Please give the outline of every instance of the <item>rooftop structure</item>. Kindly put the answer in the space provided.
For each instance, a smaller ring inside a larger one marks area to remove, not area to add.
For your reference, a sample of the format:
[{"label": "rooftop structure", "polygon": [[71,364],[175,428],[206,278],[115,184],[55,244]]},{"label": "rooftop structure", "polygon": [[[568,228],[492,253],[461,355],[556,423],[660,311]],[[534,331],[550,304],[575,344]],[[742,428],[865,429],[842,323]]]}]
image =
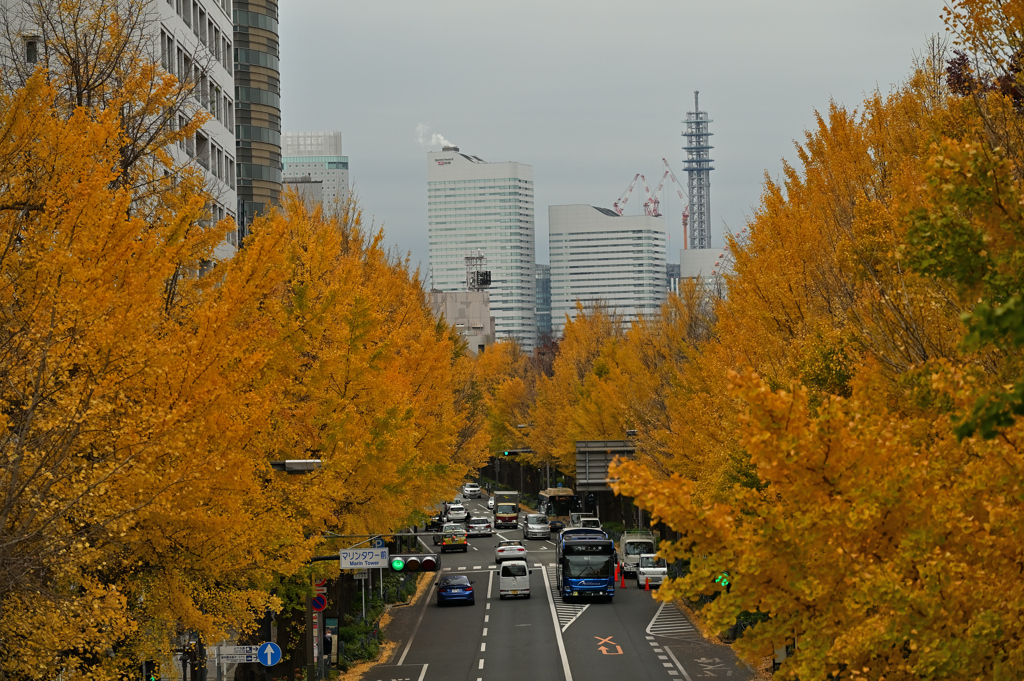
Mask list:
[{"label": "rooftop structure", "polygon": [[711,219],[710,172],[713,168],[713,161],[710,157],[711,150],[709,124],[711,120],[706,112],[699,111],[698,91],[694,92],[694,111],[688,113],[684,122],[686,127],[682,134],[687,139],[684,148],[687,154],[683,169],[688,175],[689,222],[688,249],[711,249]]}]

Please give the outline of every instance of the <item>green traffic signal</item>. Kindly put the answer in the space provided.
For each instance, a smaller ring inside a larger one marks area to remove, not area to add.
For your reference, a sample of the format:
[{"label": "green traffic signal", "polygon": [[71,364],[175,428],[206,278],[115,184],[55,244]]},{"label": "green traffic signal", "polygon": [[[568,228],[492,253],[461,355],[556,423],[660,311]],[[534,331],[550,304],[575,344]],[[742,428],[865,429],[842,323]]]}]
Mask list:
[{"label": "green traffic signal", "polygon": [[394,556],[391,561],[391,568],[396,571],[400,571],[404,569],[405,563],[404,559],[400,556]]}]

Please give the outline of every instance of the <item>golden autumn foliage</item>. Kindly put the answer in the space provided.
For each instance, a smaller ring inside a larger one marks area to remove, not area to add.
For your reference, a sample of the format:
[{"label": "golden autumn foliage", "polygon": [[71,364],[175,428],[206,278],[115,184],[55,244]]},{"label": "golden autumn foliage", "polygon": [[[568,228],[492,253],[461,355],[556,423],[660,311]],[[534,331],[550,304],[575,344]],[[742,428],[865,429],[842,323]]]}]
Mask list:
[{"label": "golden autumn foliage", "polygon": [[[123,119],[116,108],[65,111],[55,105],[56,93],[42,71],[0,103],[0,273],[0,425],[0,673],[7,678],[117,678],[144,660],[164,657],[177,633],[191,631],[213,643],[230,630],[243,631],[276,600],[269,590],[279,576],[296,574],[321,543],[322,531],[386,532],[399,528],[461,480],[483,451],[465,438],[467,365],[452,332],[433,319],[415,273],[381,247],[382,235],[366,233],[355,210],[334,219],[306,212],[297,200],[254,224],[252,238],[233,260],[217,263],[212,255],[234,224],[208,225],[202,178],[186,170],[167,178],[153,173],[143,212],[137,185],[122,179]],[[269,460],[319,457],[323,469],[312,475],[291,477],[271,471]]]},{"label": "golden autumn foliage", "polygon": [[[950,4],[950,27],[969,60],[933,41],[906,83],[886,95],[874,93],[855,111],[832,104],[797,148],[798,165],[786,165],[779,181],[767,178],[762,200],[743,239],[728,239],[731,266],[725,295],[694,285],[671,297],[657,316],[637,320],[625,331],[613,312],[593,305],[567,324],[551,377],[538,376],[528,443],[538,457],[572,475],[575,440],[619,439],[636,430],[637,458],[616,467],[617,492],[630,496],[681,537],[662,545],[662,554],[690,570],[661,589],[658,598],[714,597],[700,613],[719,632],[746,623],[734,647],[751,663],[788,644],[793,651],[778,674],[794,678],[935,679],[1017,679],[1024,675],[1024,483],[1023,428],[1024,242],[1022,123],[1024,119],[1024,4],[964,0]],[[727,592],[713,580],[724,571],[730,575]]]}]

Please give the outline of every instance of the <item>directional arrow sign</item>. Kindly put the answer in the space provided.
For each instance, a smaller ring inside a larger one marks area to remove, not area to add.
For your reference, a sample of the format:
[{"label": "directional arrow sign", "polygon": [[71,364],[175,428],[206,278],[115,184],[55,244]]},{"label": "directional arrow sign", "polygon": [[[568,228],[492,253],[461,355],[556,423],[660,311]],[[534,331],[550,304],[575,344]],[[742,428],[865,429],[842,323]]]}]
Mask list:
[{"label": "directional arrow sign", "polygon": [[259,662],[265,666],[272,666],[277,664],[281,659],[282,655],[280,647],[276,644],[272,642],[264,642],[259,647],[258,654]]}]

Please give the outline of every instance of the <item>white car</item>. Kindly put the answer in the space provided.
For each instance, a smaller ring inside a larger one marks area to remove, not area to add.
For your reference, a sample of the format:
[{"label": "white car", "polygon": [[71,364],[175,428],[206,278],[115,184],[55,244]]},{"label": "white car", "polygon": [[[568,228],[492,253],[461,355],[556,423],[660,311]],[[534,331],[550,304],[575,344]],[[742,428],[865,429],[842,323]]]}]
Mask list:
[{"label": "white car", "polygon": [[533,571],[528,568],[526,561],[519,559],[513,560],[509,559],[502,563],[499,570],[499,597],[503,600],[509,597],[521,597],[530,598],[530,575]]},{"label": "white car", "polygon": [[487,507],[490,511],[494,509],[494,504],[495,504],[493,495],[488,497],[487,506]]},{"label": "white car", "polygon": [[521,559],[525,560],[527,556],[527,551],[520,540],[501,540],[495,550],[495,562],[500,564],[503,560],[517,559]]},{"label": "white car", "polygon": [[468,513],[465,507],[460,504],[453,504],[448,506],[447,517],[448,522],[463,522],[467,520]]},{"label": "white car", "polygon": [[473,483],[466,483],[463,487],[463,494],[465,498],[470,499],[479,498],[481,493],[481,488],[479,484]]}]

